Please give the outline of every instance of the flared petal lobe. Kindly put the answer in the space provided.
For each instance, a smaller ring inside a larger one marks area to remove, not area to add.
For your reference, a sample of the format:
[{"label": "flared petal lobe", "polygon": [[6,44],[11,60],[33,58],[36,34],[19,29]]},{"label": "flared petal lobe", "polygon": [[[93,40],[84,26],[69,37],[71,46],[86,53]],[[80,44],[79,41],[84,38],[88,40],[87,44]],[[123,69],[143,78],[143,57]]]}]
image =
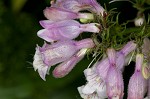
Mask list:
[{"label": "flared petal lobe", "polygon": [[98,94],[96,93],[88,94],[84,94],[82,91],[84,87],[84,85],[82,86],[77,88],[81,97],[84,99],[99,99]]},{"label": "flared petal lobe", "polygon": [[43,61],[42,54],[39,49],[41,47],[37,46],[36,49],[36,51],[34,57],[33,65],[35,72],[37,69],[40,76],[43,80],[45,80],[45,76],[49,69],[47,68],[49,68],[48,65],[46,65]]},{"label": "flared petal lobe", "polygon": [[95,68],[96,69],[93,65],[93,67],[85,69],[84,71],[84,75],[85,75],[87,81],[86,85],[82,86],[82,88],[81,92],[85,95],[90,97],[94,95],[95,95],[99,98],[97,99],[103,99],[107,98],[106,91],[106,86],[104,81],[103,83],[103,81],[96,72]]}]

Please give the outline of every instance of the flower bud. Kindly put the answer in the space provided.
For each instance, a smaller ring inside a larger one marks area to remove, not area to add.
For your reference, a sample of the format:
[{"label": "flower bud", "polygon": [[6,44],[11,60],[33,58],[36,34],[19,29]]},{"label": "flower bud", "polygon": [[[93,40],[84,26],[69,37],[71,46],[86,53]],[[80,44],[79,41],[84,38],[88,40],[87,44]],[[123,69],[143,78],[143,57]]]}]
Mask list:
[{"label": "flower bud", "polygon": [[142,17],[138,18],[137,17],[134,21],[135,26],[142,26],[144,22],[144,18]]},{"label": "flower bud", "polygon": [[142,74],[145,79],[149,79],[150,77],[150,64],[146,63],[145,62],[142,66]]}]

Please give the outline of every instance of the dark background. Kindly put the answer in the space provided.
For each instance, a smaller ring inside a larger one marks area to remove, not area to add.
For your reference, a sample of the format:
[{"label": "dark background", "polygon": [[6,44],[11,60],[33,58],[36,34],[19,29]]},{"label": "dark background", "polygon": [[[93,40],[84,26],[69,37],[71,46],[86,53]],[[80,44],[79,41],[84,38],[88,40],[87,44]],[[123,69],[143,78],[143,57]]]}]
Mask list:
[{"label": "dark background", "polygon": [[[70,74],[63,78],[59,79],[54,78],[51,74],[53,67],[51,70],[49,76],[46,76],[47,81],[43,81],[39,76],[37,72],[35,72],[32,66],[33,56],[34,56],[36,44],[43,45],[43,39],[38,38],[36,34],[38,30],[42,29],[39,23],[40,19],[41,20],[47,19],[43,15],[43,11],[48,5],[50,7],[49,0],[0,0],[0,99],[81,99],[79,93],[78,95],[77,87],[82,85],[86,83],[84,75],[83,70],[87,67],[91,60],[86,58],[79,63],[73,70]],[[118,9],[116,11],[121,12],[120,18],[120,22],[124,22],[129,19],[132,19],[136,17],[136,9],[132,8],[131,4],[127,2],[120,2],[109,4],[108,3],[109,0],[100,0],[101,4],[102,5],[106,4],[107,9],[109,10],[114,7]],[[129,70],[134,71],[130,69],[124,74],[127,76]],[[127,86],[128,81],[125,80]]]}]

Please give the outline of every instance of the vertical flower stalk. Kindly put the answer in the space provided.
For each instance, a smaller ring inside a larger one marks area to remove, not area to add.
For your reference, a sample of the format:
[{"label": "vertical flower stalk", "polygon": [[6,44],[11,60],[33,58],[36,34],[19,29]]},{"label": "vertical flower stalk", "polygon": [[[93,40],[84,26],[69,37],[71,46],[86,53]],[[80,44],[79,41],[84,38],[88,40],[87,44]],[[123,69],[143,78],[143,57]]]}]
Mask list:
[{"label": "vertical flower stalk", "polygon": [[136,57],[136,65],[134,74],[132,76],[129,81],[128,90],[128,99],[144,99],[144,96],[146,92],[146,88],[147,82],[143,77],[141,71],[143,63],[143,55],[141,54],[137,54]]}]

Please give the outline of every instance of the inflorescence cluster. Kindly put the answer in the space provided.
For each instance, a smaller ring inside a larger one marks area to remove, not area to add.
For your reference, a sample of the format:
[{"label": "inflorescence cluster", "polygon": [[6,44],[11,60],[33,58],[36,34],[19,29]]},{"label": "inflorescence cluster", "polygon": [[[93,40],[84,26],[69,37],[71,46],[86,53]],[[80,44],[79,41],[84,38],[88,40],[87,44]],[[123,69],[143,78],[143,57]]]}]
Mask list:
[{"label": "inflorescence cluster", "polygon": [[[144,99],[145,94],[147,99],[150,99],[150,41],[148,37],[150,36],[150,29],[149,22],[146,22],[145,18],[143,14],[144,10],[139,8],[138,4],[144,4],[144,2],[141,3],[140,0],[135,0],[135,2],[131,2],[139,11],[134,21],[135,27],[130,28],[126,28],[127,23],[119,24],[117,14],[115,22],[112,16],[116,14],[113,10],[107,11],[95,0],[51,0],[51,7],[47,7],[44,11],[44,16],[48,19],[40,21],[40,24],[44,29],[38,31],[37,35],[45,41],[44,45],[41,47],[37,45],[36,50],[34,57],[33,66],[35,70],[37,70],[41,78],[45,81],[45,77],[49,72],[51,66],[57,65],[53,71],[53,77],[60,78],[66,76],[75,66],[80,60],[82,60],[87,53],[92,55],[93,61],[90,63],[94,66],[89,66],[84,70],[84,74],[88,83],[77,88],[82,98],[87,99],[106,99],[104,98],[113,99],[123,99],[124,93],[124,83],[122,75],[124,71],[125,66],[129,65],[131,61],[135,61],[135,70],[129,81],[128,88],[128,99]],[[79,39],[79,34],[80,36],[82,32],[85,36],[87,32],[90,36],[89,38],[85,38]],[[111,2],[118,1],[114,0]],[[76,39],[78,36],[78,40]]]}]

